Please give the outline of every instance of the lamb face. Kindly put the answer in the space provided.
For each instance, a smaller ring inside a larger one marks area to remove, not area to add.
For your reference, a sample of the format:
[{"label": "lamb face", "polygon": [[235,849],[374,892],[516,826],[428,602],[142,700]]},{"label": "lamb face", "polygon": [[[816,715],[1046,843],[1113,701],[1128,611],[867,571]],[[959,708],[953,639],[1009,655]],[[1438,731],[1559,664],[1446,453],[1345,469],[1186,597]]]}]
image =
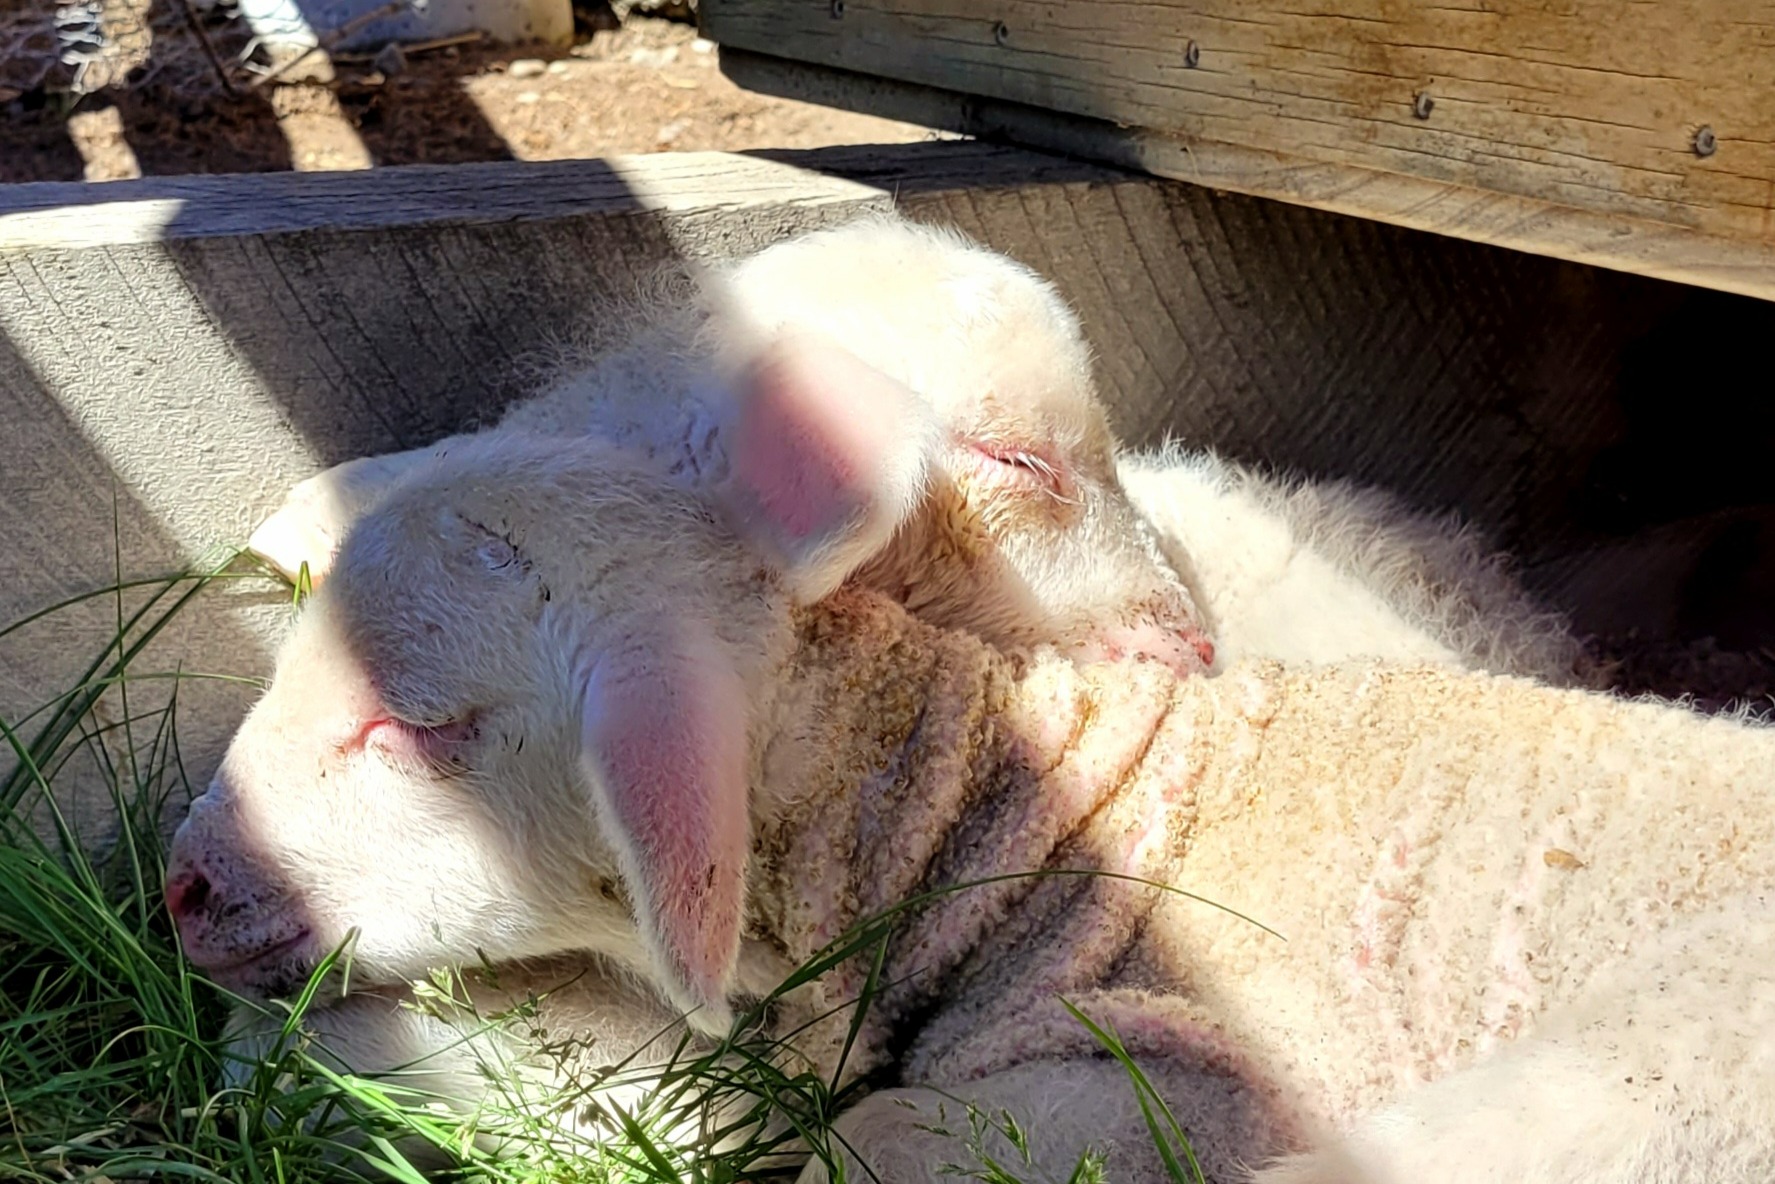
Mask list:
[{"label": "lamb face", "polygon": [[1118,481],[1115,440],[1093,380],[1090,352],[1076,317],[1053,286],[1030,269],[949,231],[888,219],[868,219],[780,244],[732,267],[709,285],[714,334],[796,331],[825,335],[926,399],[949,438],[924,505],[890,547],[857,574],[857,581],[898,598],[925,621],[974,633],[1002,649],[1050,644],[1084,660],[1130,654],[1155,658],[1188,675],[1213,664],[1213,650],[1189,592],[1164,560]]},{"label": "lamb face", "polygon": [[[634,943],[626,906],[611,888],[622,877],[617,856],[600,833],[578,764],[582,726],[578,710],[592,646],[614,651],[648,624],[616,616],[561,625],[550,583],[572,575],[531,561],[532,552],[556,554],[537,518],[472,488],[488,473],[468,467],[461,477],[394,496],[355,529],[327,586],[315,594],[283,652],[270,690],[244,722],[207,793],[196,802],[175,840],[167,892],[188,956],[226,985],[262,994],[282,994],[356,928],[355,973],[367,982],[398,982],[482,950],[495,957],[520,957],[599,940]],[[663,513],[648,528],[626,507],[601,503],[610,513],[576,514],[574,522],[596,535],[646,533],[682,539]],[[653,600],[693,632],[697,605],[663,592]],[[606,577],[625,586],[648,566],[637,561]]]},{"label": "lamb face", "polygon": [[887,437],[869,416],[836,417],[821,379],[849,362],[811,346],[773,352],[736,414],[731,463],[714,500],[685,489],[656,464],[593,439],[490,433],[413,472],[355,524],[282,656],[271,688],[238,732],[215,780],[175,837],[166,895],[190,956],[229,985],[275,994],[356,929],[355,966],[369,984],[403,982],[435,966],[590,949],[648,962],[675,1002],[719,1028],[738,960],[748,846],[753,724],[770,710],[790,647],[790,588],[838,582],[860,558],[879,551],[917,501],[936,447],[915,400],[871,404],[906,429]]}]

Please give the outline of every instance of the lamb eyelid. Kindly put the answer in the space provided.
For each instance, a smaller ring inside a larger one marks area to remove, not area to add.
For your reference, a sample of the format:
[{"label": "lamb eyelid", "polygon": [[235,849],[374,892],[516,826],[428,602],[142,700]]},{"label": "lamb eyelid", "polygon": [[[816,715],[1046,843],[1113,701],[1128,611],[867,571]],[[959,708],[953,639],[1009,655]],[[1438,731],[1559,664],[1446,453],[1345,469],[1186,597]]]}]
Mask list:
[{"label": "lamb eyelid", "polygon": [[1024,449],[997,446],[986,442],[975,442],[972,446],[978,453],[1002,465],[1020,469],[1051,482],[1058,482],[1059,473],[1053,464],[1038,454]]},{"label": "lamb eyelid", "polygon": [[1070,505],[1078,505],[1071,482],[1062,468],[1038,452],[995,444],[975,439],[969,445],[976,454],[1004,468],[1012,469],[1041,485],[1044,493],[1059,503]]},{"label": "lamb eyelid", "polygon": [[361,723],[352,741],[348,743],[347,747],[362,747],[379,728],[391,727],[410,735],[421,737],[435,735],[443,729],[451,726],[458,721],[451,720],[436,724],[420,724],[392,715],[385,715],[366,720]]},{"label": "lamb eyelid", "polygon": [[447,743],[467,739],[478,733],[475,723],[475,712],[466,712],[460,715],[444,719],[434,723],[416,723],[391,717],[397,724],[414,735]]},{"label": "lamb eyelid", "polygon": [[1058,475],[1053,466],[1044,459],[1034,454],[1025,452],[1012,452],[1005,458],[1007,462],[1031,471],[1051,481],[1058,480]]}]

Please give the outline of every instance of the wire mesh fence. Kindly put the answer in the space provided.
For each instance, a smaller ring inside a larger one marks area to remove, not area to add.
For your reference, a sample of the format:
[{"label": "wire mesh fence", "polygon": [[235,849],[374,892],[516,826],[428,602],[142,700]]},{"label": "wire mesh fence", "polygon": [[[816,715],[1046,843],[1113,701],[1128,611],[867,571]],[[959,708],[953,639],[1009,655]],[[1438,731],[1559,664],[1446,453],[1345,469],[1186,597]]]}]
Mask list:
[{"label": "wire mesh fence", "polygon": [[264,55],[236,6],[217,0],[0,0],[0,103],[37,91],[74,98],[109,90],[134,89],[155,85],[163,92],[199,98],[244,87],[265,68]]},{"label": "wire mesh fence", "polygon": [[[283,72],[316,49],[331,50],[405,15],[427,11],[426,0],[394,0],[366,9],[362,4],[338,6],[347,19],[307,27],[307,6],[299,1],[246,0],[255,15],[250,26],[242,11],[242,0],[0,0],[0,105],[32,93],[66,96],[70,104],[87,94],[154,87],[157,93],[197,99],[249,90],[280,79]],[[572,0],[575,25],[586,33],[617,28],[629,13],[686,22],[694,20],[696,0]],[[255,28],[274,44],[262,42]]]}]

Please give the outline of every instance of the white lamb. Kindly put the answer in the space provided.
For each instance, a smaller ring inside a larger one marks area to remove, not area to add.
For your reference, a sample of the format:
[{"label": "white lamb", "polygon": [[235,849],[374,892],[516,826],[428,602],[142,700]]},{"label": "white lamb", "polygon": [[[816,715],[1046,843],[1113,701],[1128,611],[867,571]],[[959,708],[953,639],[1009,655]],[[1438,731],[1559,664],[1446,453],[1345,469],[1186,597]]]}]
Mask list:
[{"label": "white lamb", "polygon": [[[873,1095],[840,1120],[850,1144],[884,1181],[928,1180],[956,1151],[929,1125],[945,1094],[1012,1111],[1033,1135],[1039,1168],[1059,1178],[1089,1143],[1108,1149],[1114,1179],[1164,1178],[1120,1069],[1060,1007],[1062,996],[1118,1032],[1186,1125],[1213,1180],[1288,1151],[1277,1180],[1765,1181],[1775,1169],[1774,989],[1759,948],[1775,932],[1763,894],[1775,857],[1768,789],[1775,731],[1446,667],[1242,667],[1218,679],[1181,679],[1158,663],[1007,662],[969,635],[939,631],[865,590],[799,608],[792,589],[842,573],[776,569],[793,537],[816,559],[869,553],[918,476],[920,433],[873,441],[837,433],[816,392],[742,403],[738,439],[793,442],[709,493],[689,490],[596,441],[492,436],[412,475],[355,527],[280,659],[277,676],[175,840],[168,893],[188,954],[227,984],[254,992],[286,991],[355,926],[357,978],[396,987],[432,964],[592,949],[639,970],[710,1025],[859,919],[921,890],[1033,869],[1105,870],[1173,883],[1266,922],[1282,937],[1201,904],[1102,878],[1004,881],[937,899],[896,940],[850,1069],[863,1072],[897,1048],[903,1088]],[[868,967],[851,965],[800,1003],[810,1014],[851,996]],[[815,1063],[830,1065],[846,1016],[798,1039]],[[749,547],[718,524],[735,503],[760,508]]]},{"label": "white lamb", "polygon": [[[948,233],[883,219],[796,239],[703,280],[703,299],[685,301],[683,287],[632,311],[605,351],[509,414],[501,429],[615,437],[675,461],[699,451],[684,444],[719,418],[696,370],[706,354],[734,346],[733,308],[746,326],[834,334],[920,393],[953,435],[921,522],[862,575],[936,622],[974,627],[999,644],[1058,643],[1089,654],[1094,622],[1137,622],[1167,581],[1127,512],[1077,322],[1049,286],[1025,269]],[[1359,655],[1463,664],[1569,680],[1578,647],[1553,618],[1538,613],[1471,537],[1445,523],[1416,517],[1371,492],[1276,483],[1203,453],[1123,460],[1121,477],[1207,614],[1223,658],[1253,654],[1326,662]],[[368,1071],[411,1065],[402,1079],[471,1104],[488,1088],[482,1059],[525,1059],[524,1047],[498,1049],[404,1007],[404,991],[364,992],[312,1013],[309,1025],[349,1064]],[[672,1018],[653,998],[585,963],[508,968],[473,993],[482,1012],[501,1010],[532,991],[554,988],[544,1005],[549,1030],[576,1033],[599,1060],[622,1059]],[[336,538],[395,481],[433,453],[425,451],[347,464],[303,485],[254,542],[291,573],[304,561],[323,576]],[[1187,623],[1188,602],[1168,601],[1146,619]]]}]

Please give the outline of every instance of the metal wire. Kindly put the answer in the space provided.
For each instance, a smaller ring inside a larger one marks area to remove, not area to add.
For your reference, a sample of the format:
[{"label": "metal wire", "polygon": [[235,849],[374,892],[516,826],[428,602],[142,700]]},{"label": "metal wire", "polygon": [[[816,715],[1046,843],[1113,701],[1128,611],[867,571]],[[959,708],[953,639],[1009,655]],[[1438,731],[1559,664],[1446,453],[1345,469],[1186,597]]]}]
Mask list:
[{"label": "metal wire", "polygon": [[251,37],[237,11],[223,3],[197,1],[188,16],[182,0],[0,0],[0,99],[38,90],[77,97],[106,90],[133,89],[155,81],[181,95],[200,97],[229,89],[229,77],[239,70],[242,51]]}]

